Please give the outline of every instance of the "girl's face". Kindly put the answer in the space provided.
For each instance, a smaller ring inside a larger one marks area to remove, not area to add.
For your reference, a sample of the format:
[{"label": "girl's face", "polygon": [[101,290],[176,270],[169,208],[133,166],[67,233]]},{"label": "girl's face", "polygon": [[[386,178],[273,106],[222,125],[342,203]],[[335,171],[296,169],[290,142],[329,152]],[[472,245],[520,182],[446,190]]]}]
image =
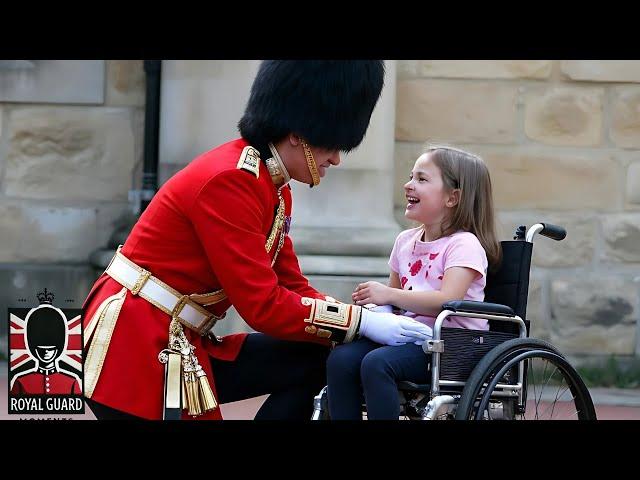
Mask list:
[{"label": "girl's face", "polygon": [[455,205],[455,199],[451,193],[446,190],[439,167],[432,161],[430,152],[420,156],[416,161],[409,180],[404,186],[406,197],[408,202],[405,213],[406,218],[428,225],[441,225],[446,217],[449,209]]}]

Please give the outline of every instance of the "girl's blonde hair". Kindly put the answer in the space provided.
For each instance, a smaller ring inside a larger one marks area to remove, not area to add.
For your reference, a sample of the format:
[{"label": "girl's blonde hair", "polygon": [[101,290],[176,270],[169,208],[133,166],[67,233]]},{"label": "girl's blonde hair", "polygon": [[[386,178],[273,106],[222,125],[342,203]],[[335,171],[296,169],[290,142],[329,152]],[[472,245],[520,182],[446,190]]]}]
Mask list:
[{"label": "girl's blonde hair", "polygon": [[442,229],[442,236],[450,235],[459,230],[471,232],[477,237],[484,249],[491,269],[495,269],[501,263],[502,251],[496,234],[491,182],[488,168],[481,157],[457,148],[445,145],[429,145],[425,152],[430,154],[433,161],[440,169],[444,185],[448,190],[459,189],[460,193],[459,201],[451,217],[445,220]]}]

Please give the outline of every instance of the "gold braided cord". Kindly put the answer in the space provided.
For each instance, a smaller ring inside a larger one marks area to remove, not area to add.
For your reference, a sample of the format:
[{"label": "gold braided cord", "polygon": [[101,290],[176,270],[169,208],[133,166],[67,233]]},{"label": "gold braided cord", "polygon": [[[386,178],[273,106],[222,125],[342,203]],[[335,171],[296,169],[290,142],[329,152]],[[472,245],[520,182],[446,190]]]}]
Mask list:
[{"label": "gold braided cord", "polygon": [[274,265],[279,252],[283,246],[285,234],[284,234],[285,212],[285,203],[280,189],[278,189],[277,194],[278,194],[279,202],[278,207],[272,228],[266,242],[265,247],[266,251],[269,252],[273,246],[275,242],[276,235],[280,234],[277,247],[271,265],[272,266]]},{"label": "gold braided cord", "polygon": [[271,264],[272,268],[274,265],[278,255],[284,243],[285,238],[285,234],[283,229],[281,227],[280,234],[278,244],[272,261]]},{"label": "gold braided cord", "polygon": [[272,228],[266,242],[265,248],[268,253],[271,249],[275,241],[275,237],[284,224],[285,216],[285,209],[284,200],[279,189],[278,191],[279,205],[276,214]]},{"label": "gold braided cord", "polygon": [[320,177],[317,168],[317,166],[312,153],[308,145],[305,141],[301,139],[301,141],[307,162],[308,168],[312,176],[313,182],[313,186],[317,186],[320,182]]}]

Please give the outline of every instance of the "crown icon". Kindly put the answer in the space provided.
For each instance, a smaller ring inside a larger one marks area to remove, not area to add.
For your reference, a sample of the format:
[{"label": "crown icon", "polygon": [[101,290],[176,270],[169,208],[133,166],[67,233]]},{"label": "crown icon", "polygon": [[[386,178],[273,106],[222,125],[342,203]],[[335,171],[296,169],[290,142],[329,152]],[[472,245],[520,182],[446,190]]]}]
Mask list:
[{"label": "crown icon", "polygon": [[53,302],[54,298],[54,294],[51,292],[47,291],[46,287],[43,292],[41,292],[37,293],[37,297],[40,303],[46,303],[50,304]]}]

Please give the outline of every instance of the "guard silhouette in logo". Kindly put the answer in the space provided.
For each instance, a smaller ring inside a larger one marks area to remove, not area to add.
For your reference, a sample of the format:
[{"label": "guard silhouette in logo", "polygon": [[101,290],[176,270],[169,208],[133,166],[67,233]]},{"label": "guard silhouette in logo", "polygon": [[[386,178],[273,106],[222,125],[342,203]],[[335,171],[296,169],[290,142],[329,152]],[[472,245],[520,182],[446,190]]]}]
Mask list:
[{"label": "guard silhouette in logo", "polygon": [[50,304],[54,296],[45,290],[44,294],[37,294],[41,303],[38,307],[31,309],[24,320],[25,327],[24,340],[26,349],[35,363],[35,368],[19,373],[12,379],[10,393],[14,395],[80,395],[82,390],[78,377],[74,374],[60,369],[59,360],[67,348],[68,336],[67,320],[63,312]]}]

